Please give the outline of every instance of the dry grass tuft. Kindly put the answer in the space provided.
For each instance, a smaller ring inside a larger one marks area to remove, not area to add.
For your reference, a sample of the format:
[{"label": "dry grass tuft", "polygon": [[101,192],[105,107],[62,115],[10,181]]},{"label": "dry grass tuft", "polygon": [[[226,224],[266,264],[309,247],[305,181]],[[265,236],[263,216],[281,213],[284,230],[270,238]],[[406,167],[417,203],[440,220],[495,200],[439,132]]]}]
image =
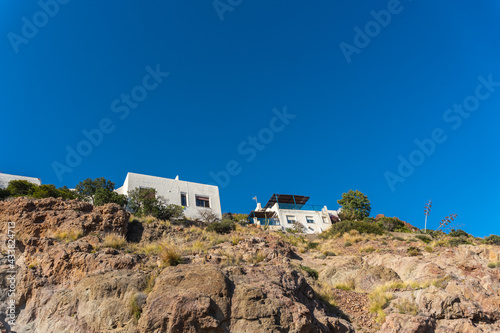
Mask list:
[{"label": "dry grass tuft", "polygon": [[158,255],[164,267],[165,266],[175,266],[181,263],[181,261],[182,255],[180,250],[173,244],[169,242],[165,241],[161,243],[160,244],[160,251]]},{"label": "dry grass tuft", "polygon": [[63,241],[67,243],[74,241],[82,237],[84,233],[80,230],[72,230],[68,231],[62,230],[57,230],[53,233],[53,237],[61,241]]},{"label": "dry grass tuft", "polygon": [[390,302],[394,297],[392,293],[389,293],[384,290],[384,286],[379,286],[369,295],[370,301],[370,312],[376,313],[377,315],[376,321],[380,323],[385,322],[386,314],[384,310],[388,306]]},{"label": "dry grass tuft", "polygon": [[104,237],[104,241],[102,247],[105,248],[109,248],[120,249],[124,247],[127,243],[125,236],[114,233],[109,233]]},{"label": "dry grass tuft", "polygon": [[356,288],[355,280],[354,277],[351,277],[346,280],[346,281],[342,283],[338,283],[334,285],[334,288],[348,291],[354,291]]}]

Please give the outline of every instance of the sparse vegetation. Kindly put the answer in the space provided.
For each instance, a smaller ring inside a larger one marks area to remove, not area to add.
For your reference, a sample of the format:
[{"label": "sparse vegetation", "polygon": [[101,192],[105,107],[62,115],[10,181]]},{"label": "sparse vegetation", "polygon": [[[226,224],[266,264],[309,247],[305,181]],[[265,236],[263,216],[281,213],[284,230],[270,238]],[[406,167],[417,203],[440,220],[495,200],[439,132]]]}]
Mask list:
[{"label": "sparse vegetation", "polygon": [[61,241],[63,241],[67,243],[74,241],[82,237],[84,233],[80,230],[56,230],[53,235],[53,237]]},{"label": "sparse vegetation", "polygon": [[363,247],[360,249],[360,253],[373,253],[375,250],[376,249],[371,246],[367,246],[369,247]]},{"label": "sparse vegetation", "polygon": [[253,264],[256,264],[263,261],[267,257],[262,251],[258,251],[254,253],[250,259],[249,262]]},{"label": "sparse vegetation", "polygon": [[172,244],[166,241],[165,241],[160,244],[160,248],[159,257],[164,267],[165,266],[175,266],[181,263],[181,260],[182,256],[179,250]]},{"label": "sparse vegetation", "polygon": [[417,256],[422,255],[420,248],[414,247],[408,247],[407,249],[407,253],[411,256]]},{"label": "sparse vegetation", "polygon": [[351,277],[346,280],[346,281],[342,283],[338,283],[334,285],[335,290],[336,289],[339,289],[347,291],[352,291],[356,289],[355,279],[352,277]]},{"label": "sparse vegetation", "polygon": [[229,219],[225,219],[220,222],[214,222],[208,225],[209,226],[205,229],[210,232],[215,232],[219,234],[226,234],[230,233],[235,230],[236,230],[236,227],[235,222]]},{"label": "sparse vegetation", "polygon": [[299,267],[304,271],[311,277],[316,280],[318,279],[319,275],[319,273],[315,270],[309,267],[300,265],[302,266]]},{"label": "sparse vegetation", "polygon": [[360,233],[374,234],[381,235],[385,232],[380,225],[374,223],[357,221],[343,221],[333,224],[331,228],[324,232],[323,238],[324,237],[326,238],[340,234],[341,235],[352,230],[356,230]]},{"label": "sparse vegetation", "polygon": [[370,309],[369,307],[370,312],[376,313],[377,317],[376,321],[380,323],[384,322],[387,314],[383,311],[389,305],[390,301],[394,298],[393,294],[388,292],[384,290],[384,286],[376,288],[369,296],[370,300]]},{"label": "sparse vegetation", "polygon": [[413,302],[406,298],[403,298],[397,301],[394,305],[397,310],[398,308],[398,310],[400,314],[404,314],[417,315],[418,313],[418,309],[417,305]]},{"label": "sparse vegetation", "polygon": [[140,304],[139,303],[139,296],[140,295],[136,294],[132,296],[129,302],[130,312],[133,317],[135,322],[136,322],[140,319],[142,312],[142,308]]},{"label": "sparse vegetation", "polygon": [[333,289],[330,285],[323,284],[318,283],[313,286],[313,289],[317,297],[330,307],[331,310],[336,310],[337,308],[336,303],[334,297]]},{"label": "sparse vegetation", "polygon": [[105,248],[109,248],[120,249],[124,247],[127,243],[125,236],[117,234],[118,233],[109,233],[105,235],[102,247]]},{"label": "sparse vegetation", "polygon": [[415,235],[415,239],[416,238],[427,244],[431,242],[433,240],[429,237],[424,235]]}]

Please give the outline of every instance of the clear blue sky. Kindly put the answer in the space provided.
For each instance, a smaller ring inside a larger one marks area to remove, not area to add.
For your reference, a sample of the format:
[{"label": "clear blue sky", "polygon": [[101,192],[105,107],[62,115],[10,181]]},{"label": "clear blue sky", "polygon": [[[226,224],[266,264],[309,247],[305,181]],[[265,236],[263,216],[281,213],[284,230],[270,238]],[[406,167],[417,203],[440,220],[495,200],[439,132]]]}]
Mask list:
[{"label": "clear blue sky", "polygon": [[[430,198],[434,203],[428,226],[433,229],[444,216],[455,212],[464,230],[479,236],[500,233],[499,196],[500,54],[500,6],[497,1],[433,1],[429,0],[375,1],[218,1],[179,1],[62,1],[56,6],[48,0],[44,10],[36,1],[1,1],[0,6],[1,43],[0,48],[1,172],[38,177],[45,183],[72,187],[85,178],[106,177],[121,186],[128,171],[205,183],[215,183],[209,172],[218,173],[229,165],[234,175],[220,189],[223,211],[248,213],[254,206],[253,196],[265,203],[274,192],[311,196],[310,203],[336,208],[343,192],[357,188],[370,197],[373,217],[379,213],[397,217],[423,228],[423,207]],[[67,146],[88,155],[74,158],[67,163]],[[399,156],[418,165],[412,171],[400,166]],[[285,108],[294,119],[272,119]],[[85,143],[84,130],[94,133],[94,144]],[[427,155],[419,151],[415,139],[427,143]],[[473,111],[453,109],[453,104],[464,104]],[[95,134],[100,125],[108,133]],[[434,133],[434,149],[428,144]]]}]

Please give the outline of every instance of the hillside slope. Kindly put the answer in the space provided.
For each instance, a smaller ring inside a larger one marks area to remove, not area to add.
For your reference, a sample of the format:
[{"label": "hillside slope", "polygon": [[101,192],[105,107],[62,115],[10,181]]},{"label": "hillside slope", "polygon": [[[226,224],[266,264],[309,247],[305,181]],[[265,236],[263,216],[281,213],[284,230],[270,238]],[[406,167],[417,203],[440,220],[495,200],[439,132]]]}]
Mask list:
[{"label": "hillside slope", "polygon": [[[359,235],[355,231],[340,238],[309,240],[297,235],[275,233],[248,227],[239,227],[229,234],[221,235],[193,226],[178,225],[149,219],[131,219],[128,212],[113,204],[97,207],[77,201],[19,198],[0,203],[2,290],[9,290],[8,222],[13,222],[16,242],[16,332],[355,332],[500,332],[500,273],[494,263],[500,262],[500,246],[482,245],[461,245],[453,248],[428,245],[410,236],[406,239],[392,236]],[[10,300],[7,292],[0,294],[0,328],[6,332],[10,329],[5,313]]]}]

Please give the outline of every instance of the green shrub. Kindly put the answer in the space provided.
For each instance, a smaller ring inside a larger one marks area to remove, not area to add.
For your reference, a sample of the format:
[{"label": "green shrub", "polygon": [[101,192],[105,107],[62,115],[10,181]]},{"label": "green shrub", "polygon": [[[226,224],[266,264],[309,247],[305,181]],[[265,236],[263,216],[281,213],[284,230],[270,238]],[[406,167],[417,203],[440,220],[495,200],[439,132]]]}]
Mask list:
[{"label": "green shrub", "polygon": [[396,230],[394,229],[406,227],[402,221],[395,217],[383,217],[379,219],[378,222],[381,223],[383,228],[388,231],[394,231]]},{"label": "green shrub", "polygon": [[407,252],[410,256],[415,256],[422,255],[421,250],[419,248],[415,247],[408,247]]},{"label": "green shrub", "polygon": [[337,223],[333,224],[331,228],[325,231],[327,237],[340,234],[341,235],[352,230],[356,230],[360,233],[364,233],[382,235],[385,231],[377,224],[368,222],[354,221],[344,221]]},{"label": "green shrub", "polygon": [[307,249],[318,249],[316,248],[320,245],[319,244],[318,242],[308,242],[307,245]]},{"label": "green shrub", "polygon": [[394,232],[407,233],[412,233],[412,231],[405,226],[401,227],[399,227],[394,229]]},{"label": "green shrub", "polygon": [[452,229],[451,230],[448,235],[452,237],[464,237],[466,238],[470,236],[469,234],[462,230],[458,229],[459,230]]},{"label": "green shrub", "polygon": [[302,266],[299,267],[306,272],[307,272],[309,276],[316,280],[318,279],[319,273],[315,270],[309,267],[300,265]]},{"label": "green shrub", "polygon": [[427,244],[431,242],[431,238],[427,236],[421,235],[415,235],[415,239],[416,238]]},{"label": "green shrub", "polygon": [[492,269],[497,267],[497,264],[493,262],[489,262],[491,263],[488,263],[487,267]]},{"label": "green shrub", "polygon": [[496,235],[491,235],[489,236],[484,238],[484,243],[487,244],[496,245],[500,245],[500,236]]},{"label": "green shrub", "polygon": [[453,238],[448,240],[447,242],[447,246],[451,247],[455,247],[459,245],[466,244],[473,244],[466,239],[467,238],[461,237],[459,238]]},{"label": "green shrub", "polygon": [[232,220],[228,219],[224,219],[223,221],[219,222],[214,222],[207,227],[206,230],[207,231],[211,232],[215,232],[219,234],[226,234],[230,233],[234,230],[236,229],[236,225]]},{"label": "green shrub", "polygon": [[405,239],[401,237],[397,236],[396,236],[392,238],[393,240],[404,241],[405,241]]},{"label": "green shrub", "polygon": [[352,246],[352,243],[348,241],[347,240],[344,244],[345,248],[346,247]]}]

